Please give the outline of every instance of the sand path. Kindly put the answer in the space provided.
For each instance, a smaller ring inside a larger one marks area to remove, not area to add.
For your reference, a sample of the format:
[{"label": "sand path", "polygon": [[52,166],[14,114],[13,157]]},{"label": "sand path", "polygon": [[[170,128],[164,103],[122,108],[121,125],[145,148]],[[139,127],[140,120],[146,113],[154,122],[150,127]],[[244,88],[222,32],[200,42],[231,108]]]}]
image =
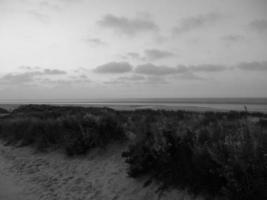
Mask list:
[{"label": "sand path", "polygon": [[36,153],[29,147],[17,148],[9,146],[4,146],[0,141],[0,200],[54,200],[136,200],[145,200],[149,199],[154,200],[186,200],[192,199],[187,193],[175,190],[169,191],[160,196],[155,191],[158,187],[152,184],[144,189],[143,185],[145,180],[137,180],[128,177],[126,172],[127,166],[121,157],[121,153],[123,149],[121,145],[113,145],[104,150],[97,149],[92,151],[88,155],[83,157],[69,158],[60,152],[42,153]]},{"label": "sand path", "polygon": [[26,193],[24,186],[23,186],[19,184],[18,185],[17,178],[13,176],[14,175],[7,170],[6,169],[10,166],[8,162],[6,162],[7,160],[5,156],[5,152],[1,147],[0,154],[0,200],[28,200],[35,199],[31,195]]},{"label": "sand path", "polygon": [[0,199],[3,200],[18,200],[33,199],[32,197],[24,192],[24,188],[20,186],[17,185],[15,181],[12,177],[3,175],[1,173],[0,178]]}]

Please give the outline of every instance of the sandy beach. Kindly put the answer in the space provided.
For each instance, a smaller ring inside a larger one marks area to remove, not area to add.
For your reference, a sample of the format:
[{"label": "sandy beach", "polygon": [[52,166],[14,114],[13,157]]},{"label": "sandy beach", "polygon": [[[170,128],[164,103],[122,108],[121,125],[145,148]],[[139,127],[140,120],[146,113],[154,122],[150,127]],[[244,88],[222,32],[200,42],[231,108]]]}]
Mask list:
[{"label": "sandy beach", "polygon": [[[10,176],[12,175],[5,175],[1,174],[0,177],[0,199],[3,200],[18,200],[31,199],[35,199],[28,195],[26,194],[22,186],[18,186],[13,177]],[[1,164],[2,166],[2,163]]]},{"label": "sandy beach", "polygon": [[0,147],[0,199],[11,200],[29,200],[33,199],[48,200],[81,200],[90,199],[94,200],[115,199],[127,200],[142,199],[159,199],[163,200],[168,199],[172,200],[177,199],[193,199],[190,195],[176,190],[168,191],[161,195],[155,192],[158,186],[153,184],[145,188],[143,186],[145,180],[138,180],[128,177],[126,173],[127,166],[121,157],[122,147],[117,145],[111,145],[105,150],[95,149],[86,156],[83,157],[69,158],[60,152],[41,153],[37,153],[32,149],[28,147],[22,147],[18,148],[4,145],[1,142]]}]

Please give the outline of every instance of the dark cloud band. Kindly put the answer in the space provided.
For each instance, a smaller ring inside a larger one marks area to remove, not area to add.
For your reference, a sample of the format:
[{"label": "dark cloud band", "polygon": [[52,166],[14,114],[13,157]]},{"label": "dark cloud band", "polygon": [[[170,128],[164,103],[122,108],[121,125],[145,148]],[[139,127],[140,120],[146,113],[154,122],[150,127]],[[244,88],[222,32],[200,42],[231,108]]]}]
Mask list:
[{"label": "dark cloud band", "polygon": [[94,69],[94,72],[102,74],[113,74],[126,73],[132,71],[133,68],[129,63],[125,62],[110,62],[99,66]]},{"label": "dark cloud band", "polygon": [[118,17],[114,15],[110,14],[109,14],[105,16],[100,20],[99,19],[98,24],[102,27],[107,28],[120,32],[124,34],[130,35],[134,35],[140,32],[155,31],[156,31],[159,29],[158,27],[152,20],[146,19],[137,18],[131,19],[124,17]]}]

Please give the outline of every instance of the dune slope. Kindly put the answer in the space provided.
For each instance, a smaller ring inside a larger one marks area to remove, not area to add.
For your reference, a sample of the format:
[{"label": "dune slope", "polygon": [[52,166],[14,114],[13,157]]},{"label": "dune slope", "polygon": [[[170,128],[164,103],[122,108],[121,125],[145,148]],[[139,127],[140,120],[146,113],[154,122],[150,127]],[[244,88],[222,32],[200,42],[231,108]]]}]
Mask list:
[{"label": "dune slope", "polygon": [[[145,188],[143,186],[145,180],[137,180],[128,177],[126,173],[127,166],[121,156],[123,149],[121,145],[110,145],[106,150],[96,149],[90,152],[87,156],[83,157],[70,158],[59,152],[43,153],[37,153],[33,150],[27,147],[17,148],[9,146],[4,146],[1,142],[0,147],[0,161],[1,165],[0,170],[1,177],[0,184],[0,196],[7,200],[20,199],[35,199],[74,200],[93,199],[91,200],[114,199],[128,200],[141,199],[193,199],[188,194],[176,190],[168,191],[161,195],[155,193],[157,186],[153,184]],[[3,180],[4,178],[9,181]]]}]

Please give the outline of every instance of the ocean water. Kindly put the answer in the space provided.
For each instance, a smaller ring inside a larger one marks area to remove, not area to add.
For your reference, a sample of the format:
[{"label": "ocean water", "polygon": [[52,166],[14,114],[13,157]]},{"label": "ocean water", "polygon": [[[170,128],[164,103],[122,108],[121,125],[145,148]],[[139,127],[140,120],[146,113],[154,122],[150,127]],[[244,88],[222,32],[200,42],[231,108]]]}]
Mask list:
[{"label": "ocean water", "polygon": [[147,109],[147,108],[152,109],[182,110],[201,111],[228,111],[232,110],[237,111],[243,111],[246,109],[251,112],[263,112],[267,113],[267,98],[141,98],[129,98],[127,99],[78,99],[80,100],[72,99],[55,99],[51,100],[47,99],[29,100],[4,100],[0,100],[0,104],[7,106],[26,104],[38,104],[73,105],[77,105],[86,107],[91,106],[103,107],[104,106],[109,107],[120,110]]},{"label": "ocean water", "polygon": [[210,111],[228,111],[232,110],[237,111],[242,111],[247,110],[251,112],[263,112],[267,113],[267,98],[182,98],[184,99],[178,98],[169,98],[167,99],[119,99],[105,100],[78,102],[74,103],[86,106],[106,106],[111,107],[115,109],[144,109],[148,108],[153,109],[162,109],[175,110]]}]

